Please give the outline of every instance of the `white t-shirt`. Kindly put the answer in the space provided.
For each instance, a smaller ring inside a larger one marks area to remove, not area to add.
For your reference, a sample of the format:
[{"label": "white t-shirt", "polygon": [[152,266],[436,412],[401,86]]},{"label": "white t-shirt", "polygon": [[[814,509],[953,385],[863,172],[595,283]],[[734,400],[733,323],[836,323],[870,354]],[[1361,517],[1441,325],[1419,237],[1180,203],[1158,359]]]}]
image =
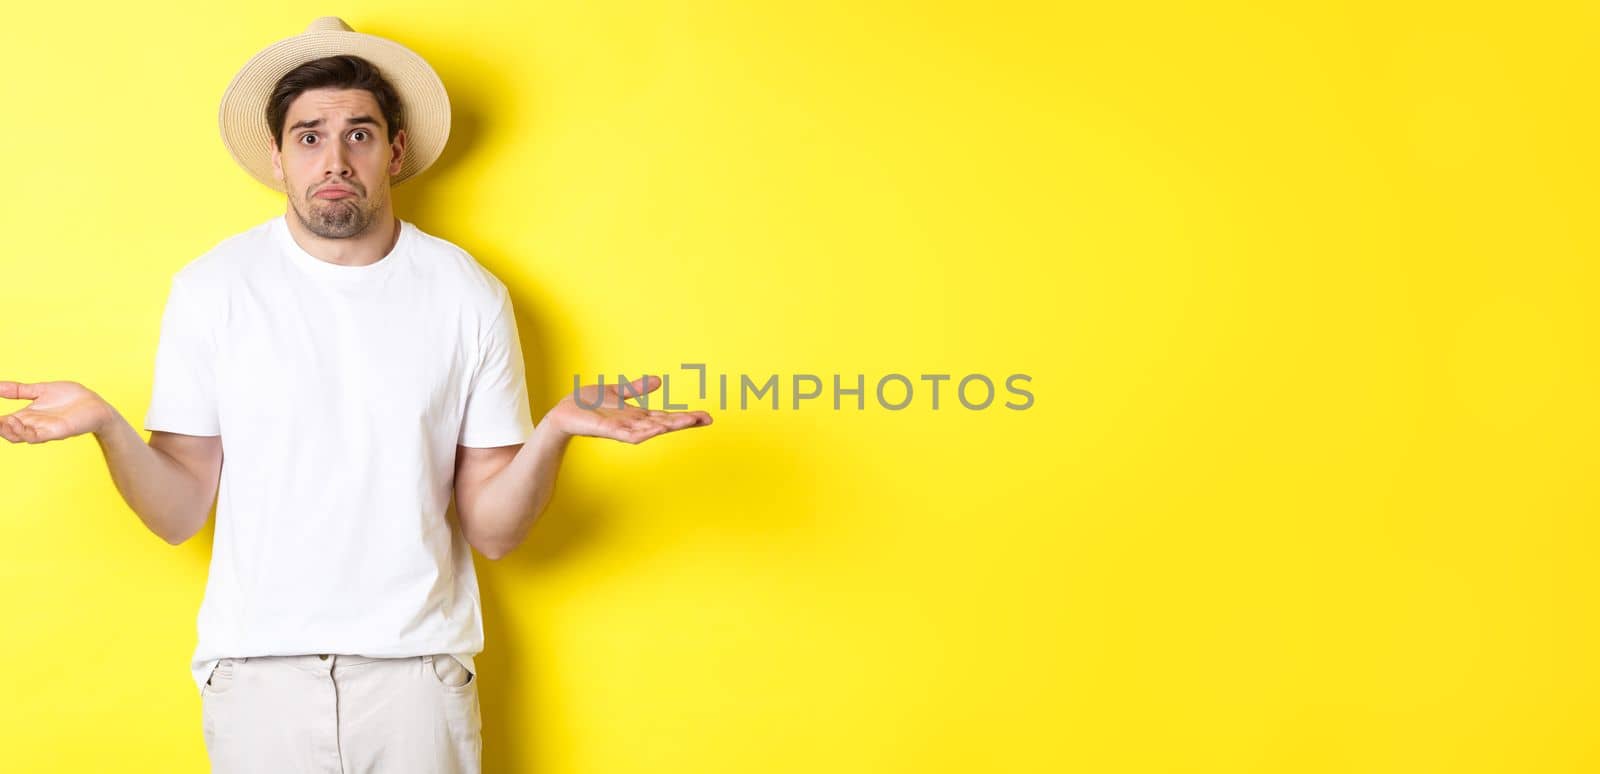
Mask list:
[{"label": "white t-shirt", "polygon": [[224,454],[209,575],[198,617],[198,642],[190,667],[201,689],[217,660],[226,657],[315,654],[399,657],[451,652],[476,673],[472,658],[483,648],[481,608],[471,549],[447,511],[452,498],[456,446],[489,447],[525,443],[533,433],[520,344],[506,286],[462,249],[404,222],[394,250],[376,263],[354,268],[321,261],[297,245],[283,214],[222,242],[176,271],[163,314],[151,402],[143,428],[192,435],[221,435]]}]

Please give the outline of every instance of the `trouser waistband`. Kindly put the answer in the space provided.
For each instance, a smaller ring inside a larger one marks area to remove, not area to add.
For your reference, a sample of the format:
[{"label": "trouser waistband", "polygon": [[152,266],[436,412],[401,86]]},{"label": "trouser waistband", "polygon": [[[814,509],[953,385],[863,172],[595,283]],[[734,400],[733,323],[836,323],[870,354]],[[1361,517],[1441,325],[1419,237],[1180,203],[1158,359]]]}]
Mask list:
[{"label": "trouser waistband", "polygon": [[380,661],[390,661],[428,658],[423,656],[397,657],[376,657],[342,654],[302,654],[298,655],[283,655],[243,657],[231,659],[236,663],[244,663],[254,661],[269,661],[285,664],[311,672],[327,672],[339,666],[348,667]]}]

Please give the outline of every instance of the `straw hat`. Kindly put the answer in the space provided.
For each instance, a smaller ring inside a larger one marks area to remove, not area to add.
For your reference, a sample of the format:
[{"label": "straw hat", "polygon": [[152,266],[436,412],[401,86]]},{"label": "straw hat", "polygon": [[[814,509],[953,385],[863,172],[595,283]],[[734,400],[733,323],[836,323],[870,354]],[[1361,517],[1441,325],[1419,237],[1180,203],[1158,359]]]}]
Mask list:
[{"label": "straw hat", "polygon": [[219,124],[223,141],[236,162],[257,180],[282,193],[283,185],[274,178],[270,152],[271,136],[265,115],[268,99],[280,78],[303,63],[326,56],[347,54],[358,56],[374,64],[399,95],[408,140],[401,171],[390,180],[394,185],[424,171],[438,158],[448,139],[451,115],[448,95],[441,80],[424,59],[392,40],[356,32],[339,17],[317,18],[302,34],[276,42],[256,54],[241,68],[223,94],[219,112]]}]

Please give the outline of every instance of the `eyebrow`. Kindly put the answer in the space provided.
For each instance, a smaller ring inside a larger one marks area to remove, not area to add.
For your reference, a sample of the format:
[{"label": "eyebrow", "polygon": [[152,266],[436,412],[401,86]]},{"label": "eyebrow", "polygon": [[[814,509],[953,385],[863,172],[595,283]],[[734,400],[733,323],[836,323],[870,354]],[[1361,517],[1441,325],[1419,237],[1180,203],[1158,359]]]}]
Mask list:
[{"label": "eyebrow", "polygon": [[[369,124],[377,127],[377,122],[375,118],[369,115],[361,115],[347,119],[346,125]],[[294,131],[301,128],[314,128],[321,124],[324,119],[318,118],[317,119],[303,120],[295,123],[289,127],[289,131]]]}]

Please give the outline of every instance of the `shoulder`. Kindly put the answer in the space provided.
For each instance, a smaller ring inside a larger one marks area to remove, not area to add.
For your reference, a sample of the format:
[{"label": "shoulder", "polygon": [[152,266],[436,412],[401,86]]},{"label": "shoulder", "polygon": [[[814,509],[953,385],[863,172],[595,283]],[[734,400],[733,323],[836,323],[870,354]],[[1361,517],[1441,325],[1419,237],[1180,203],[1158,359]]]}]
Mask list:
[{"label": "shoulder", "polygon": [[172,276],[173,286],[201,290],[206,289],[219,290],[224,288],[250,264],[272,249],[271,228],[279,216],[257,224],[248,229],[222,238],[198,256],[189,260],[177,269]]},{"label": "shoulder", "polygon": [[424,268],[434,283],[459,297],[464,305],[490,316],[497,314],[503,304],[509,303],[510,292],[504,282],[485,267],[465,249],[450,241],[424,231],[408,222],[414,233],[415,263]]}]

